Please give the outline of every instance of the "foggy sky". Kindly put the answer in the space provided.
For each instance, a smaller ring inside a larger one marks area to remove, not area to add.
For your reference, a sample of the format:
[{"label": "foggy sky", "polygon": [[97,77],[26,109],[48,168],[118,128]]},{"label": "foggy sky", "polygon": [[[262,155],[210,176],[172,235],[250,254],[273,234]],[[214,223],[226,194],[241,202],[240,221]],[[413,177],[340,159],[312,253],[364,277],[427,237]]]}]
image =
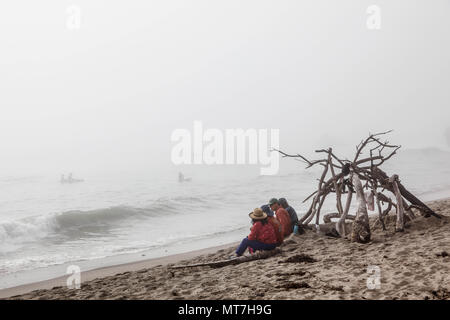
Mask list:
[{"label": "foggy sky", "polygon": [[[70,1],[29,0],[0,3],[0,146],[1,150],[0,175],[22,172],[32,173],[46,171],[56,175],[66,171],[125,170],[156,170],[170,168],[171,132],[179,127],[192,130],[193,120],[201,120],[206,128],[280,128],[281,149],[291,152],[306,152],[331,145],[349,150],[367,133],[395,129],[390,140],[407,148],[435,147],[448,148],[445,133],[450,124],[450,43],[449,2],[444,0],[426,1],[340,1],[194,0]],[[367,7],[373,3],[381,8],[381,30],[367,30]],[[68,5],[78,5],[81,10],[81,29],[69,30],[66,26]]]}]

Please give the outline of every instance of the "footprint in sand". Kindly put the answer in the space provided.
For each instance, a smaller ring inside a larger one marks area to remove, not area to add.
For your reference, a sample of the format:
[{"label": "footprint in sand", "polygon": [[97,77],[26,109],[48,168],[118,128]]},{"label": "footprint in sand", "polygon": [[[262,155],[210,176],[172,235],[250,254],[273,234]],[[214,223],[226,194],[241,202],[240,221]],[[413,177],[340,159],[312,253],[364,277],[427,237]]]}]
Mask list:
[{"label": "footprint in sand", "polygon": [[403,276],[408,277],[410,277],[414,274],[412,272],[408,271],[407,271],[403,273]]},{"label": "footprint in sand", "polygon": [[403,256],[408,255],[410,254],[410,250],[406,249],[407,250],[402,250],[397,252],[398,257],[399,256]]},{"label": "footprint in sand", "polygon": [[404,272],[401,270],[396,270],[394,273],[395,276],[402,274]]},{"label": "footprint in sand", "polygon": [[403,280],[395,284],[396,287],[401,287],[410,285],[410,282],[407,280]]},{"label": "footprint in sand", "polygon": [[417,274],[417,275],[413,277],[414,282],[418,282],[422,280],[423,280],[424,276],[423,274]]}]

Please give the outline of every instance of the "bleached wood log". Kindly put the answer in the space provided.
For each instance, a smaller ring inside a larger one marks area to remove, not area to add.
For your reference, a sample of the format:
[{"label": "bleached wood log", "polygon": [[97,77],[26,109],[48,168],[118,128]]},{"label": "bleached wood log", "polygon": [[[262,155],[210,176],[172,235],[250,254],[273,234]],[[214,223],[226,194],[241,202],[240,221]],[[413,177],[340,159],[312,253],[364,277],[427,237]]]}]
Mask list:
[{"label": "bleached wood log", "polygon": [[358,201],[358,207],[355,219],[353,223],[352,230],[351,239],[353,242],[366,243],[370,241],[371,236],[367,206],[361,181],[358,176],[359,175],[354,174],[352,178],[353,185],[355,189],[356,193],[357,203]]},{"label": "bleached wood log", "polygon": [[402,196],[403,200],[403,206],[405,210],[405,214],[410,220],[414,220],[416,218],[414,212],[413,212],[411,207],[408,204],[404,198]]},{"label": "bleached wood log", "polygon": [[[339,214],[338,212],[332,212],[334,213],[329,213],[324,215],[323,219],[323,223],[330,223],[333,221],[330,219],[334,219],[338,218],[338,219],[342,218]],[[355,215],[350,215],[348,214],[345,219],[346,220],[353,220],[355,219]]]},{"label": "bleached wood log", "polygon": [[378,196],[378,193],[375,193],[375,197],[378,210],[379,215],[378,220],[379,220],[381,225],[382,225],[382,230],[386,230],[386,229],[383,217],[383,212],[380,200]]},{"label": "bleached wood log", "polygon": [[325,195],[323,195],[319,204],[319,206],[316,213],[316,225],[319,224],[320,215],[321,209],[325,200],[325,199],[327,195],[326,193]]},{"label": "bleached wood log", "polygon": [[[324,180],[328,171],[329,166],[327,164],[324,169],[322,173],[321,177],[319,181],[317,194],[314,196],[312,204],[308,212],[299,220],[298,224],[308,224],[312,219],[317,212],[316,209],[317,204],[321,196],[321,192],[323,185]],[[323,200],[322,203],[323,205]]]},{"label": "bleached wood log", "polygon": [[345,220],[348,219],[348,214],[352,200],[353,192],[350,190],[347,196],[346,205],[343,213],[339,220],[337,221],[336,225],[336,229],[339,234],[341,237],[345,237],[346,235]]},{"label": "bleached wood log", "polygon": [[214,268],[218,268],[230,265],[234,265],[250,261],[269,258],[278,254],[282,252],[280,248],[276,248],[273,250],[259,251],[254,254],[247,256],[242,256],[237,258],[210,262],[193,264],[185,265],[176,265],[169,268],[173,269],[177,269],[188,268],[208,266]]},{"label": "bleached wood log", "polygon": [[340,215],[343,215],[343,211],[341,199],[341,192],[339,187],[338,186],[338,181],[334,170],[331,156],[332,152],[332,150],[330,147],[329,151],[329,155],[328,160],[330,164],[330,170],[332,174],[334,189],[335,187],[336,200],[337,208]]},{"label": "bleached wood log", "polygon": [[394,192],[397,202],[397,212],[396,229],[395,227],[396,232],[400,232],[404,231],[404,222],[405,210],[403,205],[403,201],[404,201],[401,194],[397,183],[398,177],[397,175],[393,175],[390,179],[390,183],[392,184]]},{"label": "bleached wood log", "polygon": [[[401,182],[397,181],[398,188],[402,196],[411,203],[414,207],[418,209],[426,215],[431,215],[437,218],[443,218],[435,212],[424,203],[416,197],[403,186]],[[382,187],[394,193],[393,187],[391,183],[389,183],[389,178],[387,174],[381,169],[376,166],[373,171],[373,177],[379,181]]]}]

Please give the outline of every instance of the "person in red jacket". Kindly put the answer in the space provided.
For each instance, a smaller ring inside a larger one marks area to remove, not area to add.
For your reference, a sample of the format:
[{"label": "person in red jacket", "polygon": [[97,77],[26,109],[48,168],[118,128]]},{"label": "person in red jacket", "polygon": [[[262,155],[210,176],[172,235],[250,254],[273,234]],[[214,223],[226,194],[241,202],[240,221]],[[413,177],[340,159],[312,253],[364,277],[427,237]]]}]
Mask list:
[{"label": "person in red jacket", "polygon": [[248,247],[255,251],[260,250],[272,250],[276,248],[277,242],[275,231],[271,224],[268,223],[267,218],[267,214],[263,212],[260,208],[256,208],[249,215],[252,220],[253,225],[252,226],[251,231],[248,237],[244,238],[239,246],[236,251],[236,256],[241,256]]},{"label": "person in red jacket", "polygon": [[261,205],[261,209],[266,213],[268,217],[267,218],[268,221],[272,226],[274,228],[277,240],[277,244],[278,246],[282,244],[284,239],[284,233],[283,228],[281,224],[275,217],[273,212],[267,204],[262,206]]},{"label": "person in red jacket", "polygon": [[273,198],[269,200],[269,205],[272,211],[274,211],[277,219],[278,219],[281,224],[283,228],[283,233],[284,237],[286,237],[292,233],[293,229],[289,214],[285,209],[281,207],[277,199]]}]

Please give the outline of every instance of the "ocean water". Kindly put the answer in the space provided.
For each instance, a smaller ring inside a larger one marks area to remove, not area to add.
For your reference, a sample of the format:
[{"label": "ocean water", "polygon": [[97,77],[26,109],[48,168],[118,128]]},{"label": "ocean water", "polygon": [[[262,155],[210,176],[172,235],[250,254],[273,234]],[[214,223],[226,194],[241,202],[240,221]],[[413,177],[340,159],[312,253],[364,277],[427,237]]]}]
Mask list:
[{"label": "ocean water", "polygon": [[[238,241],[248,234],[250,223],[247,213],[265,203],[272,197],[285,196],[300,216],[307,210],[309,203],[302,203],[303,199],[315,190],[320,172],[316,169],[304,170],[302,164],[298,162],[298,168],[276,176],[240,175],[205,175],[193,176],[192,182],[178,183],[176,175],[156,178],[143,176],[101,175],[83,176],[84,183],[66,184],[59,183],[59,176],[0,176],[0,289],[62,275],[51,271],[58,267],[74,264],[83,266],[83,270],[104,266],[113,263],[120,263],[160,256]],[[397,173],[408,188],[425,201],[450,196],[450,153],[434,149],[405,150],[384,166],[388,174]],[[336,211],[334,201],[327,201],[323,211]]]}]

